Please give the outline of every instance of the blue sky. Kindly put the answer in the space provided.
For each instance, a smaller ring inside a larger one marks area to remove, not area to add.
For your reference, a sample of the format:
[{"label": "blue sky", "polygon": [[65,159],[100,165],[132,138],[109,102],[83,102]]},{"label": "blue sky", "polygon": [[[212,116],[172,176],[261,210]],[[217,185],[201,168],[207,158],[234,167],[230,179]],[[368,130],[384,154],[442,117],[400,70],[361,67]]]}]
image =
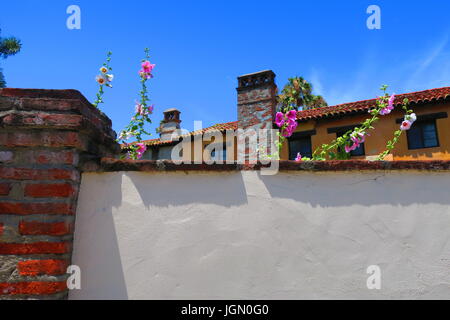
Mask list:
[{"label": "blue sky", "polygon": [[[375,97],[381,84],[390,84],[390,92],[400,93],[450,85],[449,0],[415,1],[411,0],[283,1],[245,0],[171,1],[125,1],[3,0],[0,11],[0,26],[3,36],[14,35],[22,39],[23,47],[21,54],[0,62],[6,75],[9,87],[30,88],[78,89],[92,102],[97,90],[94,78],[108,51],[113,51],[114,89],[106,89],[105,102],[100,108],[112,119],[115,131],[120,131],[127,123],[133,112],[139,89],[138,70],[144,47],[151,49],[151,61],[157,65],[150,86],[150,95],[155,107],[152,129],[153,137],[157,136],[153,129],[159,124],[164,109],[175,107],[182,111],[183,128],[192,130],[194,120],[202,120],[204,126],[236,120],[236,76],[271,68],[277,75],[278,86],[282,87],[290,76],[301,75],[313,83],[316,93],[322,94],[330,105]],[[367,6],[375,4],[381,7],[381,30],[369,30],[366,26]],[[66,8],[73,3],[81,7],[81,30],[68,30]]]}]

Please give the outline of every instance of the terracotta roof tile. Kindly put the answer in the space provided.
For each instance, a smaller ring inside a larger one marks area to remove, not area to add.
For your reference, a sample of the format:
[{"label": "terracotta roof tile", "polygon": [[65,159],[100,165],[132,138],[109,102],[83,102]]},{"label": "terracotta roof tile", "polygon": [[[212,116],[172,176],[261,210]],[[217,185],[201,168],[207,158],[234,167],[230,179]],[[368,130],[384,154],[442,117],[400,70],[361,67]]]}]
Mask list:
[{"label": "terracotta roof tile", "polygon": [[[342,104],[314,109],[309,110],[299,111],[297,115],[297,119],[303,121],[322,118],[339,116],[368,110],[376,105],[376,99],[371,99],[369,100],[365,100],[349,103]],[[395,105],[401,105],[404,99],[408,98],[411,104],[434,102],[447,99],[450,97],[450,87],[442,87],[444,88],[439,88],[422,91],[396,95]]]},{"label": "terracotta roof tile", "polygon": [[[185,134],[180,137],[194,136],[199,134],[203,134],[209,131],[218,130],[218,131],[235,130],[238,128],[238,123],[239,122],[236,121],[232,122],[216,124],[212,126],[199,130],[193,131],[188,134]],[[162,141],[158,138],[159,139],[153,139],[141,141],[144,143],[148,146],[156,146],[170,144],[174,141],[172,140]]]},{"label": "terracotta roof tile", "polygon": [[[369,100],[365,100],[331,106],[309,110],[299,111],[296,118],[301,121],[306,121],[311,119],[315,119],[331,117],[335,117],[348,114],[367,111],[368,110],[376,105],[376,99],[371,99]],[[401,105],[404,99],[408,98],[411,104],[435,102],[445,100],[450,98],[450,87],[442,87],[444,88],[439,88],[403,94],[397,95],[394,103],[396,106]],[[208,131],[215,130],[223,131],[228,130],[234,130],[238,129],[238,121],[221,123],[183,135],[180,137],[193,136],[199,134],[203,134]],[[157,146],[170,144],[174,142],[170,140],[166,141],[161,141],[159,138],[142,141],[148,146]]]}]

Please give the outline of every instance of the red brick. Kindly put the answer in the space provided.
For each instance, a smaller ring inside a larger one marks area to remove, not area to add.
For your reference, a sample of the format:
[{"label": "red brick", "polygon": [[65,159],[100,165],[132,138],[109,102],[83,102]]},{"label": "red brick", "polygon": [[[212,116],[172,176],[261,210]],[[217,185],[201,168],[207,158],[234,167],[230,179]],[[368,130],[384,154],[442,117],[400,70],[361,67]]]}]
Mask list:
[{"label": "red brick", "polygon": [[11,189],[11,184],[7,183],[0,183],[0,196],[5,196],[9,195],[9,193]]},{"label": "red brick", "polygon": [[33,150],[31,151],[27,151],[22,153],[22,158],[27,160],[30,162],[40,164],[66,164],[71,165],[76,164],[77,155],[72,151],[48,151],[50,150],[40,151]]},{"label": "red brick", "polygon": [[5,283],[0,283],[0,295],[48,295],[58,293],[67,290],[67,285],[65,281],[57,282],[39,282],[36,281],[32,282],[27,282]]},{"label": "red brick", "polygon": [[67,183],[53,184],[43,184],[40,183],[36,184],[27,184],[24,189],[24,195],[28,197],[40,198],[61,197],[69,197],[75,195],[75,189],[72,185]]},{"label": "red brick", "polygon": [[11,113],[0,119],[0,124],[3,124],[5,126],[12,126],[16,127],[21,126],[36,126],[59,127],[63,127],[76,128],[81,126],[82,122],[82,118],[80,115],[60,114],[51,114],[41,113],[29,114],[15,113]]},{"label": "red brick", "polygon": [[78,172],[74,170],[62,169],[40,169],[20,168],[4,167],[0,167],[0,179],[28,180],[62,180],[67,179],[74,180],[78,180],[79,176]]},{"label": "red brick", "polygon": [[23,276],[27,276],[50,275],[61,275],[66,273],[69,263],[65,260],[59,260],[52,259],[48,260],[34,260],[20,261],[17,266],[19,271],[19,274]]},{"label": "red brick", "polygon": [[19,224],[19,231],[21,235],[43,235],[60,236],[64,235],[71,234],[74,226],[70,223],[63,222],[49,223],[34,221],[21,221]]},{"label": "red brick", "polygon": [[0,254],[5,255],[18,255],[41,254],[62,254],[70,252],[71,246],[68,242],[37,242],[33,243],[0,243]]},{"label": "red brick", "polygon": [[11,162],[13,159],[13,152],[9,151],[0,151],[0,162]]},{"label": "red brick", "polygon": [[44,214],[49,214],[70,215],[74,214],[75,210],[71,204],[63,203],[31,203],[9,202],[0,202],[0,214],[16,214],[21,215]]},{"label": "red brick", "polygon": [[20,98],[21,106],[17,109],[37,111],[35,110],[46,111],[77,111],[81,106],[81,102],[73,100],[69,100],[41,98]]},{"label": "red brick", "polygon": [[75,132],[62,131],[56,132],[30,132],[6,132],[0,133],[0,145],[3,145],[7,147],[73,147],[81,149],[85,149],[86,146],[79,133]]},{"label": "red brick", "polygon": [[0,222],[0,238],[2,236],[4,227],[2,222],[1,224]]}]

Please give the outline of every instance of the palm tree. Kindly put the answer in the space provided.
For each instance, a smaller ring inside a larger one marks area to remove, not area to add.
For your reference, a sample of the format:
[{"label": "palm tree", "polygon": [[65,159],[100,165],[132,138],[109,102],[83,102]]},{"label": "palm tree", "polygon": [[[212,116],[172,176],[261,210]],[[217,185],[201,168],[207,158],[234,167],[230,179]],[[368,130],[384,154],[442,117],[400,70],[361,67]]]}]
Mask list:
[{"label": "palm tree", "polygon": [[[20,51],[21,47],[21,41],[14,37],[10,37],[4,38],[0,37],[0,58],[6,59],[7,57],[12,56],[16,54]],[[6,87],[6,82],[1,67],[0,69],[0,88],[2,88]],[[1,34],[1,30],[0,28],[0,32]]]},{"label": "palm tree", "polygon": [[327,106],[325,99],[319,95],[315,95],[312,93],[313,89],[312,85],[302,77],[297,77],[288,79],[288,84],[286,84],[281,93],[278,97],[278,101],[281,106],[282,110],[288,110],[292,109],[299,110],[304,110],[322,107]]}]

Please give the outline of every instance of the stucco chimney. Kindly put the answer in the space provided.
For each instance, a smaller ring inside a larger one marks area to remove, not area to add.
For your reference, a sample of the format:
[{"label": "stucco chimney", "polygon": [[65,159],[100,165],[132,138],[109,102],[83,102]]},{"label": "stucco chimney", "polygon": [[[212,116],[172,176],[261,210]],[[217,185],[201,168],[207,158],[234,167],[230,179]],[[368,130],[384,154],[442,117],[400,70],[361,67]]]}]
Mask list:
[{"label": "stucco chimney", "polygon": [[168,109],[163,112],[164,116],[164,118],[161,122],[159,129],[160,137],[161,140],[171,140],[175,137],[173,137],[174,133],[175,135],[180,128],[181,119],[180,121],[180,111],[174,108],[170,108],[172,109]]}]

